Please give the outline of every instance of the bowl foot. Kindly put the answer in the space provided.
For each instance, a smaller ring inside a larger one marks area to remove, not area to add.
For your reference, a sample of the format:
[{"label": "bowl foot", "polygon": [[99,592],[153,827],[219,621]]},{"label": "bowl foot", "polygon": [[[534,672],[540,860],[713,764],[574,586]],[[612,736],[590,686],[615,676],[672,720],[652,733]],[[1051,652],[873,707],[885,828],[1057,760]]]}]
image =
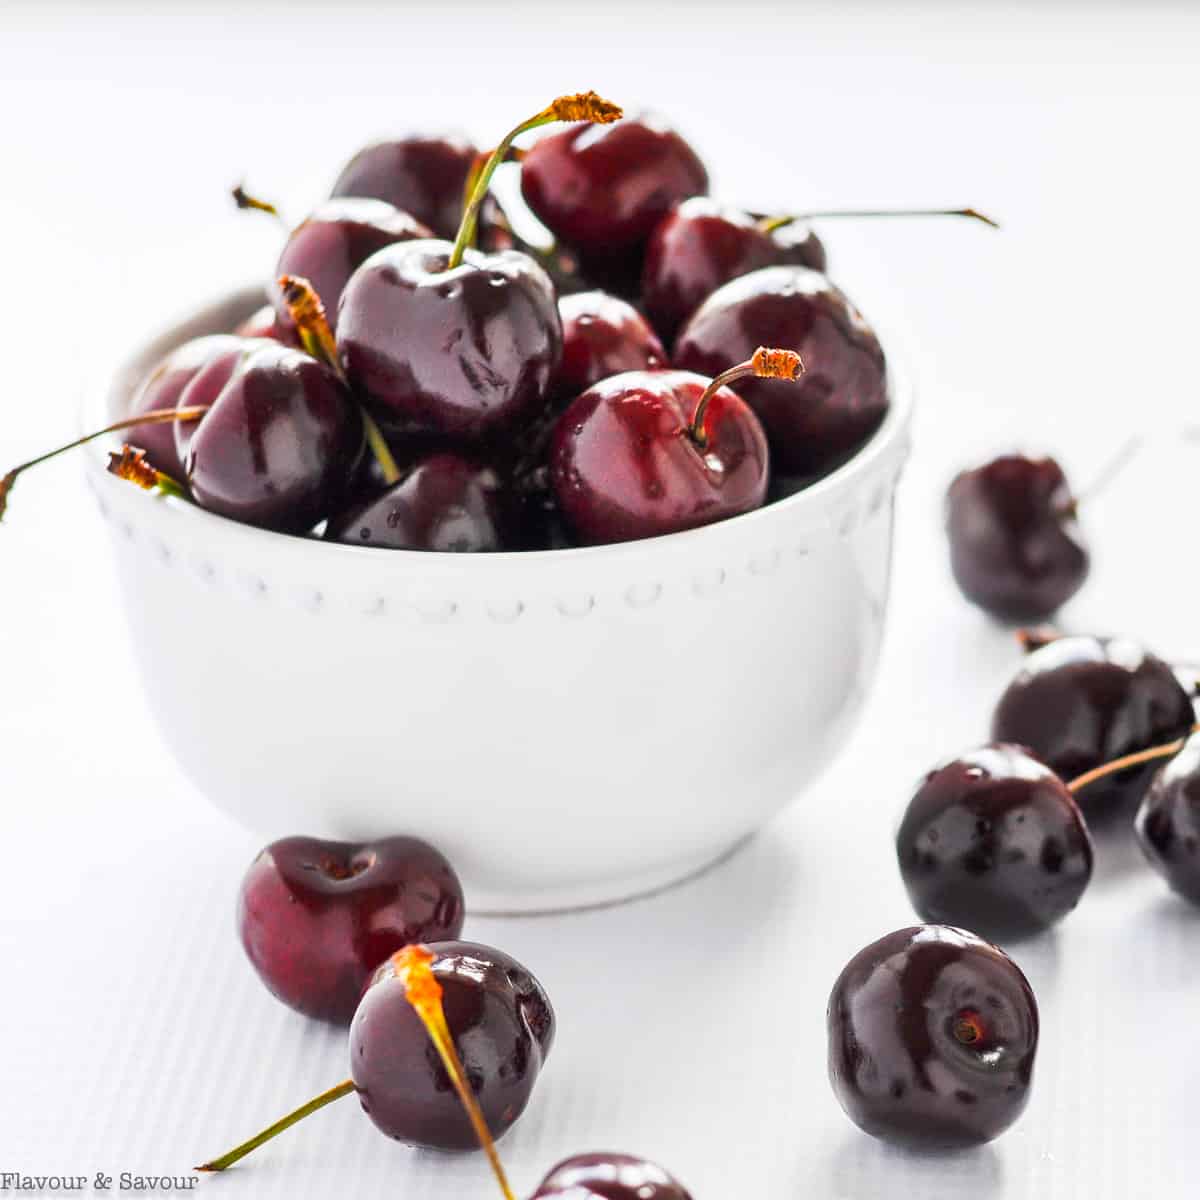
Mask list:
[{"label": "bowl foot", "polygon": [[546,916],[614,906],[645,898],[683,884],[721,865],[751,840],[753,834],[742,837],[714,853],[710,851],[693,857],[678,860],[654,869],[608,880],[569,886],[523,891],[499,891],[473,885],[468,875],[463,879],[467,911],[470,915],[497,917],[541,915]]}]

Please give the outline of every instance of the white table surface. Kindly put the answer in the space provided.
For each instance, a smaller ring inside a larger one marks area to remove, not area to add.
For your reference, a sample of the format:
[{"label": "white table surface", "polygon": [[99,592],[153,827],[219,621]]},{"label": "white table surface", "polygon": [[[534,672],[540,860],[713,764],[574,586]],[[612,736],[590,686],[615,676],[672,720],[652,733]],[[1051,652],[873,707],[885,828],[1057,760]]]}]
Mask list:
[{"label": "white table surface", "polygon": [[[672,114],[709,160],[720,195],[758,206],[972,203],[1004,219],[1004,233],[952,222],[825,227],[835,276],[902,344],[920,386],[916,449],[901,498],[893,610],[878,686],[852,745],[825,778],[738,856],[705,877],[647,902],[569,918],[470,921],[469,936],[503,945],[541,975],[560,1013],[560,1038],[527,1114],[501,1148],[523,1195],[559,1157],[590,1148],[623,1148],[662,1160],[702,1199],[815,1197],[1181,1197],[1195,1195],[1200,915],[1175,901],[1122,841],[1105,840],[1093,888],[1061,929],[1016,951],[1040,997],[1045,1033],[1029,1112],[995,1145],[953,1157],[911,1156],[863,1136],[842,1116],[825,1081],[824,1001],[838,969],[865,942],[913,920],[893,864],[891,826],[920,771],[985,736],[991,703],[1018,658],[1011,641],[951,589],[938,519],[940,493],[955,467],[1008,446],[1056,452],[1080,482],[1134,429],[1152,435],[1146,454],[1085,514],[1096,544],[1094,577],[1062,620],[1078,630],[1129,630],[1170,654],[1198,655],[1194,515],[1200,443],[1180,439],[1200,400],[1195,376],[1200,16],[1195,8],[734,5],[391,6],[357,11],[329,3],[150,9],[0,6],[0,345],[0,467],[65,438],[99,363],[200,298],[270,267],[277,234],[268,222],[230,212],[224,190],[241,176],[299,216],[360,142],[394,130],[461,126],[487,140],[558,92],[588,88]],[[344,1037],[280,1008],[256,982],[232,932],[235,887],[258,842],[218,815],[184,783],[159,743],[135,676],[102,526],[72,465],[65,462],[19,484],[0,540],[0,1173],[181,1173],[346,1074]],[[489,1197],[483,1160],[416,1153],[385,1140],[347,1100],[201,1189],[228,1197]]]}]

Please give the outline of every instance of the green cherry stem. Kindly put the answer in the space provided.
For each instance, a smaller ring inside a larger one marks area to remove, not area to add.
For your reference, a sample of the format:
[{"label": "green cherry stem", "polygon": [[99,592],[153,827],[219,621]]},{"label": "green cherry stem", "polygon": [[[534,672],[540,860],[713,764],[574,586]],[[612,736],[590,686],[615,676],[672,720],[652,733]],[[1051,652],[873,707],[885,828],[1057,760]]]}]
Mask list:
[{"label": "green cherry stem", "polygon": [[610,123],[623,116],[621,108],[590,92],[558,97],[552,104],[513,129],[500,141],[478,173],[469,199],[466,204],[448,264],[448,269],[454,269],[462,263],[466,250],[475,244],[479,212],[495,171],[507,157],[513,141],[524,133],[548,124],[559,122],[577,122]]}]

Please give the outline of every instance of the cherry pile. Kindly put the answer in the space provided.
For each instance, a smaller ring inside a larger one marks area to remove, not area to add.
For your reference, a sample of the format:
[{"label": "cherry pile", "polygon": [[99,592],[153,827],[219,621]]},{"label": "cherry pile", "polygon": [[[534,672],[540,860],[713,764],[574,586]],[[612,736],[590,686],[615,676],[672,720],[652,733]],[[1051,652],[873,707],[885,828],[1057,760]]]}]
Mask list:
[{"label": "cherry pile", "polygon": [[[285,234],[262,308],[229,333],[196,339],[176,349],[145,379],[127,419],[95,435],[126,430],[131,449],[113,457],[113,473],[236,521],[279,532],[380,548],[449,552],[538,550],[655,537],[739,515],[805,486],[859,451],[883,421],[889,402],[887,363],[880,342],[845,294],[827,278],[825,249],[804,214],[751,214],[708,199],[709,171],[686,140],[656,116],[634,115],[590,92],[560,97],[486,151],[460,138],[417,135],[367,146],[341,171],[330,197],[290,228],[273,204],[235,188],[237,205],[274,215]],[[518,172],[522,227],[539,218],[553,241],[535,245],[521,239],[490,186],[500,169]],[[820,217],[942,215],[989,219],[968,210],[822,213]],[[746,371],[760,350],[791,351],[786,370]],[[58,451],[17,467],[0,481],[0,516],[17,476]],[[569,126],[520,150],[521,135],[556,122]],[[739,394],[712,383],[743,379]]]}]

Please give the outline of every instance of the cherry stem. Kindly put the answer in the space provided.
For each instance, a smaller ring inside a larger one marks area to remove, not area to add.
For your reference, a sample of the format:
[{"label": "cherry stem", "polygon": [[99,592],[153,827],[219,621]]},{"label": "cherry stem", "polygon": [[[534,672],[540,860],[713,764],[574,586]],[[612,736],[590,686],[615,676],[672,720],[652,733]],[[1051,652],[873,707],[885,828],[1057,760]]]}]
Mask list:
[{"label": "cherry stem", "polygon": [[696,445],[702,449],[708,447],[709,439],[705,424],[710,400],[719,389],[737,380],[749,376],[797,381],[803,373],[804,369],[800,356],[793,351],[759,347],[749,360],[730,368],[713,378],[699,398],[687,433]]},{"label": "cherry stem", "polygon": [[1190,735],[1200,731],[1200,722],[1191,728],[1188,735],[1172,742],[1138,751],[1100,765],[1080,775],[1068,782],[1066,786],[1072,793],[1076,793],[1090,784],[1127,768],[1159,759],[1172,757],[1183,749]]},{"label": "cherry stem", "polygon": [[757,223],[763,231],[769,233],[797,221],[832,218],[869,219],[875,218],[940,217],[959,217],[973,219],[996,229],[1001,228],[998,222],[973,208],[956,209],[904,209],[882,210],[830,210],[763,218]]},{"label": "cherry stem", "polygon": [[353,1092],[356,1088],[352,1079],[347,1079],[309,1101],[251,1138],[223,1155],[195,1168],[199,1172],[221,1172],[288,1128],[329,1104]]},{"label": "cherry stem", "polygon": [[208,410],[208,405],[186,408],[157,410],[138,416],[123,419],[23,463],[11,470],[0,479],[0,519],[2,519],[6,509],[8,496],[18,477],[26,471],[66,452],[84,445],[100,437],[142,425],[199,420]]},{"label": "cherry stem", "polygon": [[274,217],[284,228],[290,232],[290,226],[277,207],[273,204],[253,196],[244,189],[240,183],[231,190],[232,197],[238,209],[243,211],[250,210],[262,212]]},{"label": "cherry stem", "polygon": [[618,119],[623,115],[621,108],[590,91],[559,97],[543,110],[514,128],[500,141],[477,174],[471,194],[465,205],[463,215],[446,269],[454,269],[462,263],[466,250],[475,245],[479,212],[496,169],[507,158],[513,141],[524,133],[548,124],[559,122],[576,122],[609,123]]},{"label": "cherry stem", "polygon": [[390,964],[393,974],[404,986],[407,999],[424,1026],[439,1055],[490,1165],[504,1200],[515,1200],[485,1118],[470,1087],[446,1020],[442,999],[442,988],[431,970],[435,955],[422,945],[410,945],[393,955]]},{"label": "cherry stem", "polygon": [[1125,441],[1101,469],[1072,501],[1062,510],[1064,515],[1075,516],[1081,504],[1092,499],[1109,486],[1138,454],[1144,445],[1144,438],[1136,433]]},{"label": "cherry stem", "polygon": [[[337,353],[336,343],[323,302],[308,280],[300,276],[283,275],[277,281],[285,303],[294,322],[303,348],[310,355],[328,367],[350,391],[349,383]],[[377,423],[360,402],[359,409],[367,442],[388,487],[398,482],[402,474]]]}]

